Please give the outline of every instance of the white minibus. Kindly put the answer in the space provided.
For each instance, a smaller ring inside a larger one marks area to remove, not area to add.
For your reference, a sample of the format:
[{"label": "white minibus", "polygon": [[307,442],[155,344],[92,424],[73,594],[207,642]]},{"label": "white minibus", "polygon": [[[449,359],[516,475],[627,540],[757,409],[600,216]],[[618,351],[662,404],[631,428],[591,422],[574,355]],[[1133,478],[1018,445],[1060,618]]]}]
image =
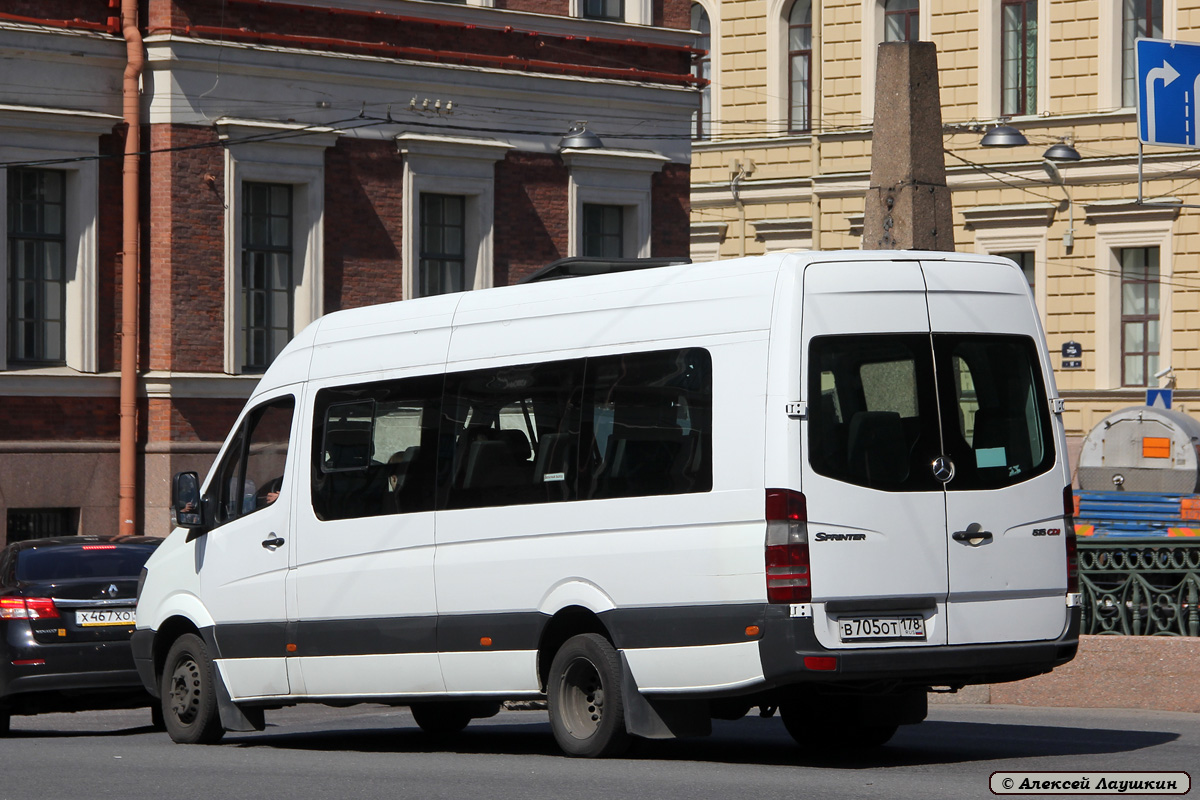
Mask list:
[{"label": "white minibus", "polygon": [[[1049,671],[1075,656],[1079,624],[1070,479],[1059,400],[1037,311],[1021,269],[1003,258],[953,253],[854,251],[777,254],[704,264],[619,264],[600,274],[397,302],[328,314],[295,337],[267,369],[203,483],[194,472],[175,476],[175,529],[148,562],[140,589],[133,651],[145,685],[160,700],[169,734],[177,742],[212,742],[229,731],[262,729],[265,710],[302,702],[405,704],[423,729],[445,735],[497,712],[504,700],[545,699],[554,736],[568,755],[619,754],[632,738],[704,735],[714,720],[778,712],[791,736],[807,747],[868,747],[925,718],[928,692],[1024,678]],[[550,270],[544,278],[605,270],[576,261]]]}]

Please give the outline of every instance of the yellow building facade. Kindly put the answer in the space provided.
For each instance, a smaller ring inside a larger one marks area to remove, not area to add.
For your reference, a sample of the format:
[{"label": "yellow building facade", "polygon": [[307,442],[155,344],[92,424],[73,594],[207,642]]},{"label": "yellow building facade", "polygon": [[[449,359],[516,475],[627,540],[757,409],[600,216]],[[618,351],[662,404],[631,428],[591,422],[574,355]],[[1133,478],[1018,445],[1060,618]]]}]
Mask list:
[{"label": "yellow building facade", "polygon": [[[1074,457],[1083,436],[1113,410],[1144,403],[1146,388],[1175,385],[1175,408],[1200,414],[1200,150],[1145,146],[1140,173],[1133,44],[1137,35],[1200,43],[1200,0],[698,0],[693,7],[693,27],[708,34],[708,96],[696,122],[692,167],[692,258],[697,261],[793,249],[858,249],[863,243],[864,198],[869,182],[877,43],[915,37],[937,45],[947,183],[952,191],[957,251],[1010,255],[1025,268],[1048,338]],[[1007,147],[983,146],[983,136],[1002,122],[1020,131],[1028,143]],[[1074,343],[1083,351],[1078,357],[1063,357],[1062,347]]]}]

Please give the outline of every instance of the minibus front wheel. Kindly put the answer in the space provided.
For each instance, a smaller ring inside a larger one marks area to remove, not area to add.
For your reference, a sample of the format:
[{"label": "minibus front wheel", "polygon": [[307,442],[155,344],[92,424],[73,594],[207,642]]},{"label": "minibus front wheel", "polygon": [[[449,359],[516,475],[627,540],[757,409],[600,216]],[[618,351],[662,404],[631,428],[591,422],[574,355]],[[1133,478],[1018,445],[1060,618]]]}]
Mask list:
[{"label": "minibus front wheel", "polygon": [[168,652],[161,677],[160,694],[165,726],[172,740],[178,743],[201,744],[218,742],[225,733],[219,715],[215,683],[215,668],[203,639],[193,633],[186,633],[175,640]]},{"label": "minibus front wheel", "polygon": [[555,655],[551,665],[547,689],[550,723],[557,743],[567,755],[582,757],[604,757],[620,755],[631,742],[625,725],[620,662],[617,652],[604,636],[588,633],[575,636],[565,642]]}]

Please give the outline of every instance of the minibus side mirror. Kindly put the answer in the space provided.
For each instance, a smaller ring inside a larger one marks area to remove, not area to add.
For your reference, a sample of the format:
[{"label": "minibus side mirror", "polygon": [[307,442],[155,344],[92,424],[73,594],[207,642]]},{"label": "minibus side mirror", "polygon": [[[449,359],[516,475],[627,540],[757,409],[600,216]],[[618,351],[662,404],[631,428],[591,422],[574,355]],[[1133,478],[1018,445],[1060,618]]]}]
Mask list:
[{"label": "minibus side mirror", "polygon": [[197,472],[179,472],[173,478],[171,509],[177,526],[203,533],[207,529],[200,487],[200,481]]}]

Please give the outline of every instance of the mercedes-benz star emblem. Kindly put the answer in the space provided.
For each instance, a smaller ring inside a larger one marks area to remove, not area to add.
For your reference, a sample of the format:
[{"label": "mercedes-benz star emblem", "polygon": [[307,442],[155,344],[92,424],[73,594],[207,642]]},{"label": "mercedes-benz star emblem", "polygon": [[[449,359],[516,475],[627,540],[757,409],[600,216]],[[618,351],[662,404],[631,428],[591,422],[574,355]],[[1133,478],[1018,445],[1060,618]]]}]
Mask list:
[{"label": "mercedes-benz star emblem", "polygon": [[955,471],[955,467],[953,462],[948,456],[940,456],[932,462],[932,471],[934,478],[943,483],[949,482],[954,477]]}]

